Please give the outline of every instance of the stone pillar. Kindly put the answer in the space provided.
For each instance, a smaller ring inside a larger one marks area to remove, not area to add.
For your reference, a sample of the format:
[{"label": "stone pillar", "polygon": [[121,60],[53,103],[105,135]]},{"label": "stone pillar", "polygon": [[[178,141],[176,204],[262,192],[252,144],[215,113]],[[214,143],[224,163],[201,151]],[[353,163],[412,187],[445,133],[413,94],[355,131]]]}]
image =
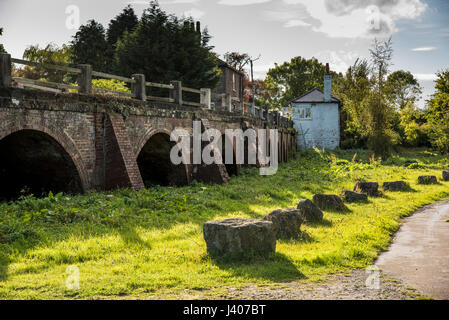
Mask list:
[{"label": "stone pillar", "polygon": [[181,81],[170,81],[171,85],[175,88],[174,89],[170,90],[170,98],[174,99],[174,103],[180,105],[184,104],[183,103],[182,94],[182,85]]},{"label": "stone pillar", "polygon": [[201,94],[200,103],[204,105],[207,109],[211,109],[211,89],[207,88],[201,88]]},{"label": "stone pillar", "polygon": [[146,84],[145,75],[143,74],[134,74],[133,73],[132,78],[137,82],[132,84],[131,89],[132,89],[132,93],[136,99],[143,100],[141,101],[146,101]]},{"label": "stone pillar", "polygon": [[92,66],[87,64],[83,64],[77,66],[80,70],[81,68],[81,73],[78,77],[78,79],[79,93],[90,94],[92,91]]},{"label": "stone pillar", "polygon": [[227,93],[223,95],[222,100],[222,105],[228,112],[232,112],[232,99],[231,94]]},{"label": "stone pillar", "polygon": [[11,58],[10,54],[0,53],[0,87],[11,87],[12,82],[11,73]]}]

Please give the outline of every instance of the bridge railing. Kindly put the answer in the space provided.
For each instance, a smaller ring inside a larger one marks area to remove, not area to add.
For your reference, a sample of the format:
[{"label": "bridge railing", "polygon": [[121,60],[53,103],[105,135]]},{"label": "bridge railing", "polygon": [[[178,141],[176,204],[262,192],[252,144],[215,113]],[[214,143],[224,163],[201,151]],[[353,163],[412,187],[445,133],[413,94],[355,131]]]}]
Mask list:
[{"label": "bridge railing", "polygon": [[[13,58],[8,54],[0,53],[0,87],[19,87],[35,89],[57,93],[72,91],[85,94],[96,93],[106,93],[124,96],[144,101],[158,101],[203,108],[211,110],[219,108],[229,112],[249,115],[263,119],[272,121],[279,125],[286,123],[290,124],[288,118],[280,117],[279,113],[269,111],[265,108],[257,106],[253,103],[242,101],[237,97],[233,97],[228,93],[220,94],[212,93],[211,88],[206,88],[196,89],[183,86],[180,81],[173,81],[169,84],[164,84],[145,81],[145,75],[141,74],[134,74],[129,78],[92,70],[92,66],[87,64],[82,64],[75,67],[61,65],[41,63]],[[77,77],[76,84],[70,83],[58,83],[47,81],[37,80],[20,77],[12,77],[12,63],[18,64],[46,69],[54,70],[74,75]],[[91,87],[93,78],[110,79],[121,81],[131,86],[130,93],[96,88]],[[147,88],[155,88],[168,91],[168,97],[164,97],[147,95]],[[187,93],[190,98],[199,94],[198,102],[190,101],[183,99],[183,93]],[[212,105],[212,98],[221,102],[221,106]],[[237,108],[232,106],[237,104]]]}]

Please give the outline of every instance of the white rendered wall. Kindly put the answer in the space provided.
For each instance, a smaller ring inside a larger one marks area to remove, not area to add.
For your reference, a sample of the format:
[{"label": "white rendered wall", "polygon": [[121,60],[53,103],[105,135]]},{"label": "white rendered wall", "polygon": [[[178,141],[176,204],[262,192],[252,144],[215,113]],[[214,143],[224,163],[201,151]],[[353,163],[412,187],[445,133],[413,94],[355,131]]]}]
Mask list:
[{"label": "white rendered wall", "polygon": [[[312,106],[311,104],[293,104],[292,117],[294,125],[298,132],[297,140],[297,144],[299,148],[303,149],[317,147],[331,150],[339,147],[340,141],[339,111],[338,104],[330,103],[324,103],[322,104],[316,104]],[[311,108],[311,119],[299,119],[298,108]]]}]

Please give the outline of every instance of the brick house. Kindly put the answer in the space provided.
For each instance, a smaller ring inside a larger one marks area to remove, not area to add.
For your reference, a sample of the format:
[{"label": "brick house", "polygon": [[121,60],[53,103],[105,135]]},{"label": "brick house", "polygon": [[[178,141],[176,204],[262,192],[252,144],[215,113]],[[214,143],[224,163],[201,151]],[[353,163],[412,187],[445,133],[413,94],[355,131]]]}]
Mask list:
[{"label": "brick house", "polygon": [[[244,90],[243,85],[244,77],[244,73],[234,68],[224,61],[218,58],[218,67],[222,70],[222,75],[220,81],[216,87],[216,88],[212,90],[212,94],[224,94],[229,93],[233,99],[243,100],[243,96]],[[212,103],[216,105],[221,105],[221,99],[213,95],[212,99]],[[232,101],[232,105],[233,109],[239,108],[239,102],[235,101]]]}]

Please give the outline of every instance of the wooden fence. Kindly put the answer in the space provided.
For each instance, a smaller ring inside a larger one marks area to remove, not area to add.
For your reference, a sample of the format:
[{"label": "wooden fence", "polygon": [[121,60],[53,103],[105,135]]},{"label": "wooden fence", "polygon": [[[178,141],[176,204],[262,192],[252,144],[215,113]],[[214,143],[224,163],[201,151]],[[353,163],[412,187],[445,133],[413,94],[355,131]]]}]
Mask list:
[{"label": "wooden fence", "polygon": [[[146,81],[144,74],[134,74],[129,78],[96,71],[92,70],[92,66],[87,64],[83,64],[73,67],[51,64],[46,64],[13,58],[8,54],[0,53],[0,87],[19,87],[36,89],[50,92],[59,93],[66,92],[72,90],[82,94],[103,93],[125,96],[143,101],[152,101],[165,102],[203,108],[211,110],[215,108],[211,102],[212,97],[221,99],[221,108],[229,112],[253,115],[262,119],[273,121],[278,124],[289,124],[288,119],[280,116],[278,112],[271,111],[240,100],[239,98],[233,97],[229,94],[213,94],[210,88],[206,88],[196,89],[183,86],[180,81],[172,81],[168,84],[155,83]],[[54,70],[76,75],[77,79],[77,85],[29,79],[18,77],[12,77],[12,63],[47,69]],[[103,79],[112,79],[124,82],[131,86],[131,93],[114,91],[95,88],[92,87],[92,78]],[[152,88],[167,89],[169,93],[167,97],[159,97],[147,95],[147,88]],[[199,95],[199,103],[190,101],[183,100],[183,92],[195,95]],[[240,106],[233,110],[233,102]]]}]

